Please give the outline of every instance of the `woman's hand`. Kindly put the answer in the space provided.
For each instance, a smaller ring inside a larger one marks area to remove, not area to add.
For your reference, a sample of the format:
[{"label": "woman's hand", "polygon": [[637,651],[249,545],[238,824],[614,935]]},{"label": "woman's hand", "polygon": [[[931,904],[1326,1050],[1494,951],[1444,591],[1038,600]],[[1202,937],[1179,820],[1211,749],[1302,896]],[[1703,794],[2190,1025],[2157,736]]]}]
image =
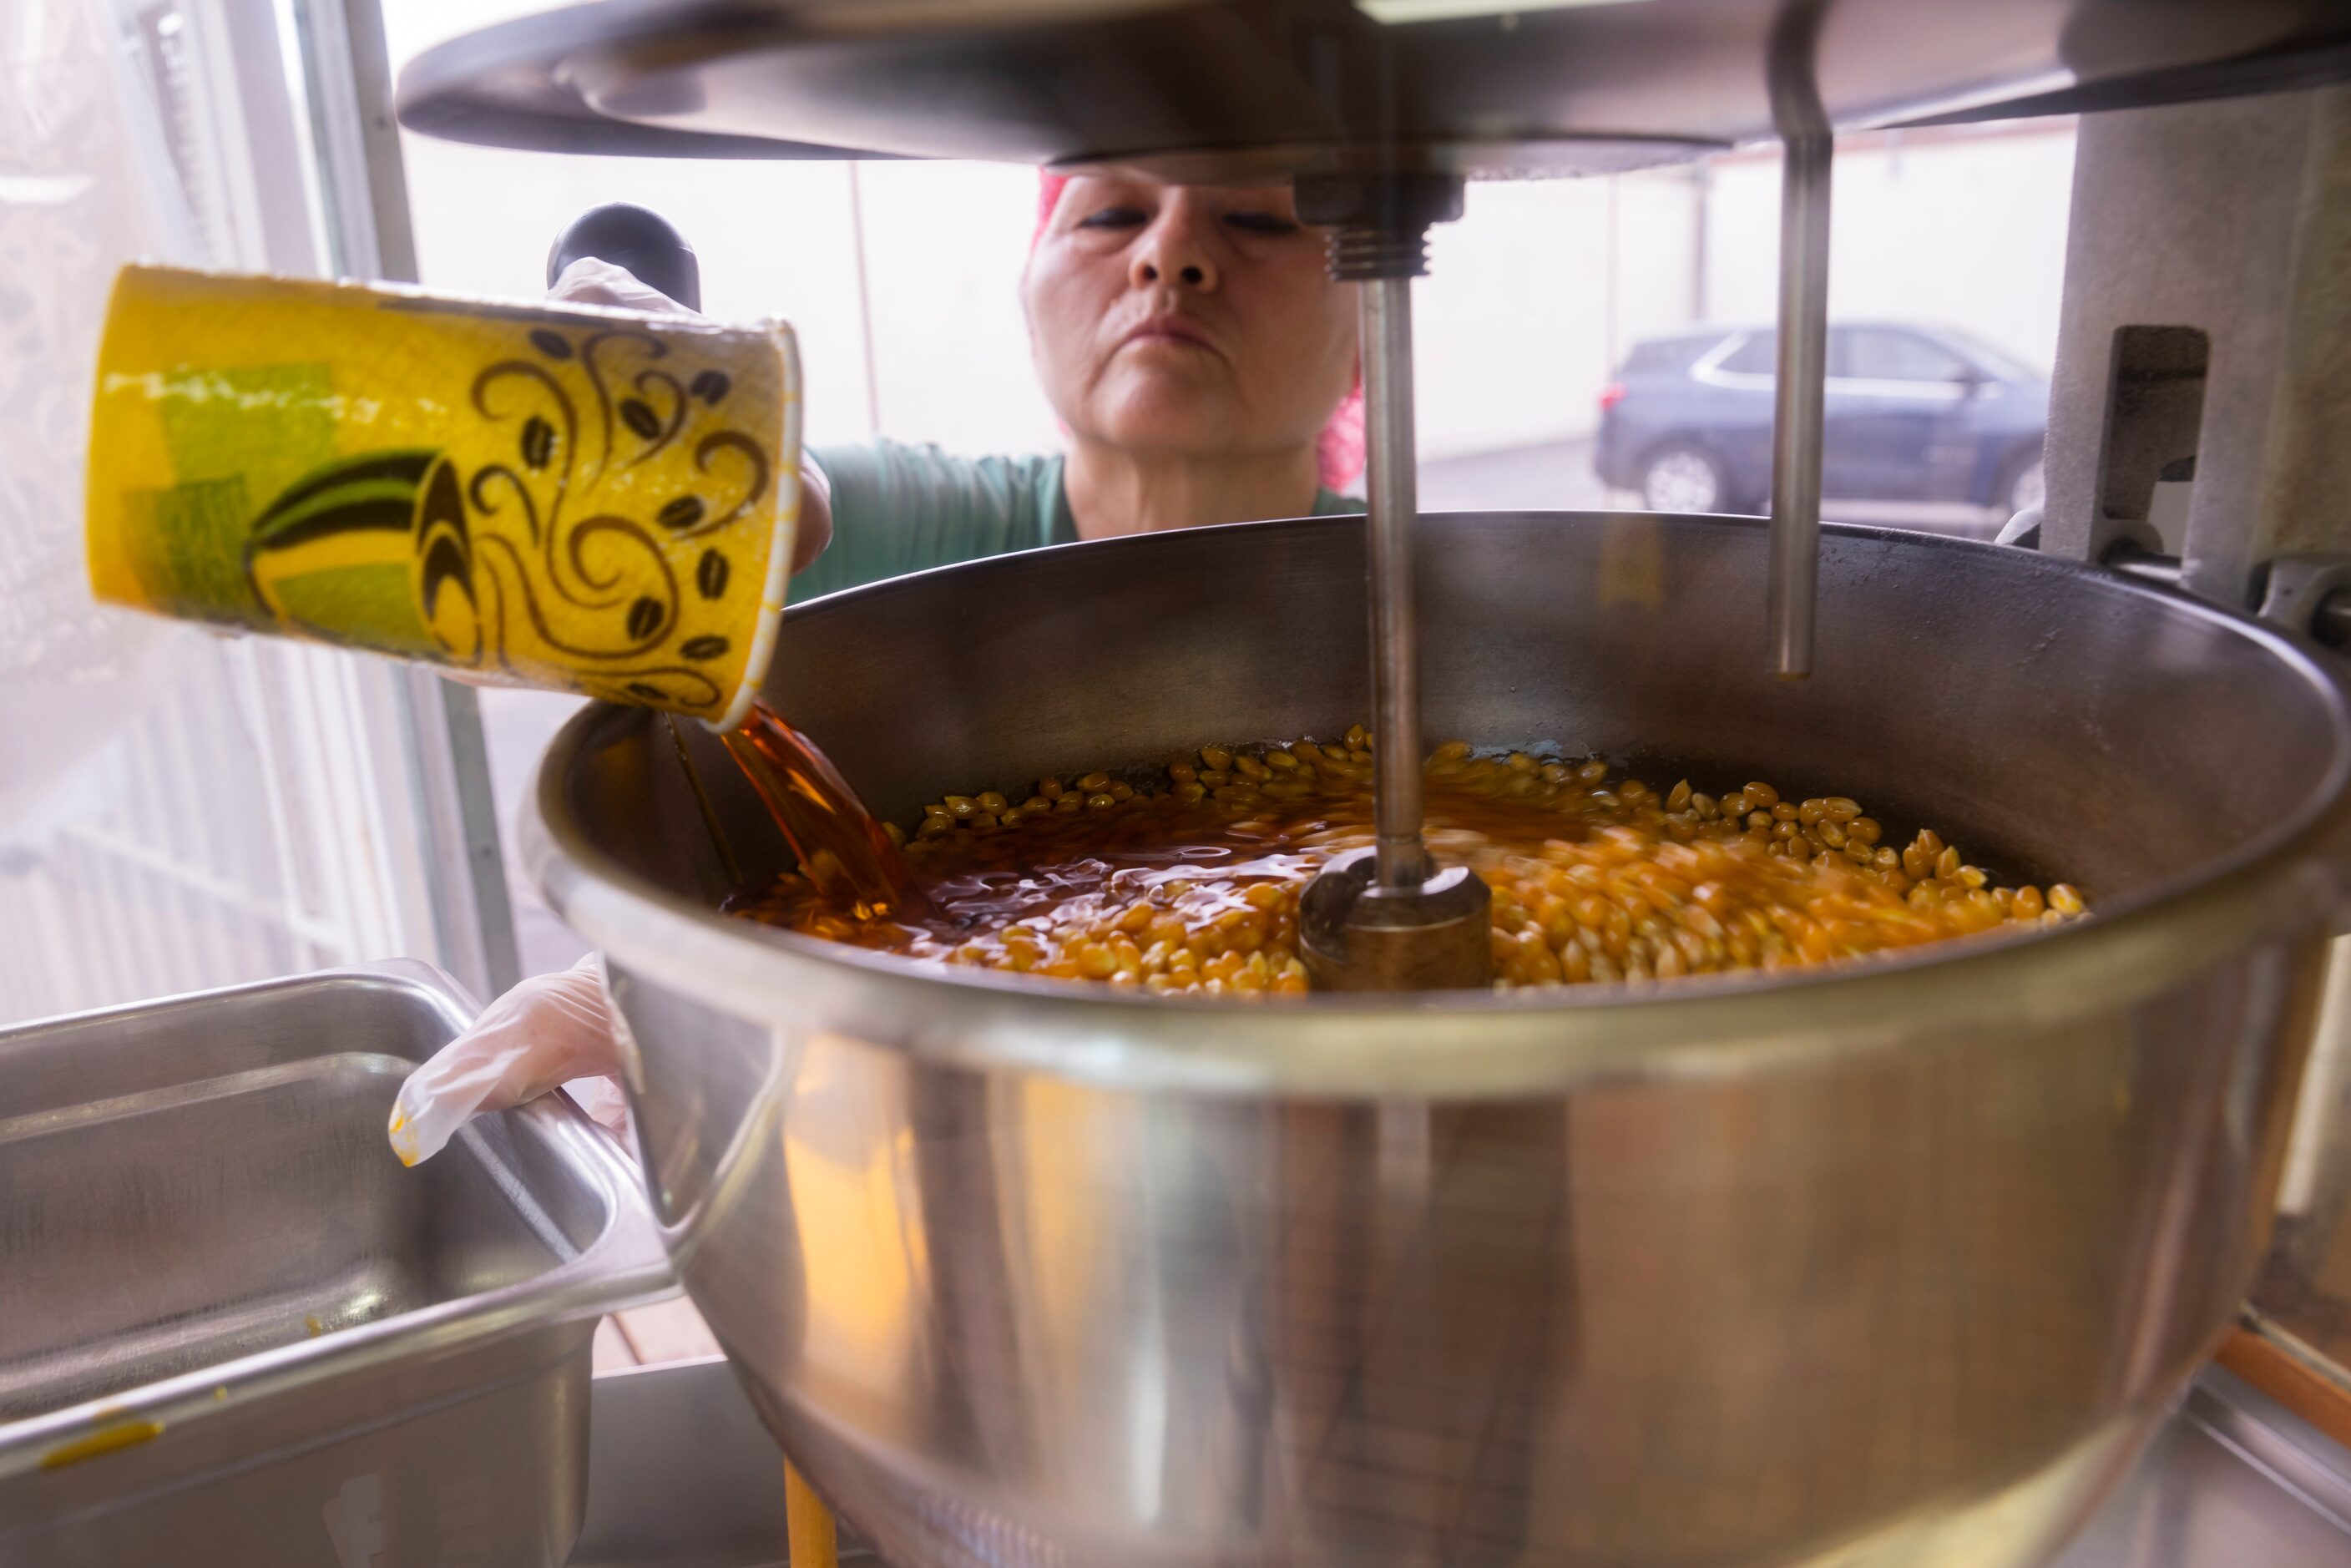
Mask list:
[{"label": "woman's hand", "polygon": [[[624,269],[594,257],[583,257],[568,267],[549,291],[549,298],[559,302],[620,308],[653,314],[693,318],[695,314],[643,283]],[[832,528],[828,484],[821,471],[804,460],[801,465],[802,496],[791,570],[796,574],[808,568],[830,543]]]},{"label": "woman's hand", "polygon": [[492,1003],[473,1024],[408,1076],[399,1092],[388,1127],[391,1144],[403,1164],[413,1166],[434,1155],[474,1114],[513,1107],[575,1079],[597,1081],[586,1092],[574,1092],[583,1110],[616,1134],[627,1136],[627,1109],[617,1081],[622,1066],[619,1040],[604,987],[601,956],[591,954],[568,971],[528,978]]},{"label": "woman's hand", "polygon": [[[408,1077],[401,1090],[388,1127],[392,1147],[411,1166],[432,1156],[475,1113],[509,1108],[570,1082],[583,1110],[616,1133],[627,1132],[626,1103],[618,1082],[622,1056],[603,986],[601,956],[592,954],[569,971],[528,978],[491,1004],[473,1025]],[[551,300],[681,317],[695,315],[620,267],[590,256],[568,267],[549,294]],[[831,542],[830,489],[820,470],[803,461],[801,506],[792,570],[801,571]],[[467,680],[465,672],[443,670],[455,679]]]}]

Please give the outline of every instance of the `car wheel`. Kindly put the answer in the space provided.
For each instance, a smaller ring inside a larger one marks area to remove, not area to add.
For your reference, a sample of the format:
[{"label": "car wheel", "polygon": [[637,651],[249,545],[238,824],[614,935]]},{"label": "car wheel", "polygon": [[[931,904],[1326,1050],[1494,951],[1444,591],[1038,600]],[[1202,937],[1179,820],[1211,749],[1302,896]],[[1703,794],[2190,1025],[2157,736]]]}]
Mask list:
[{"label": "car wheel", "polygon": [[2004,471],[1998,497],[2010,517],[2029,508],[2042,507],[2045,502],[2045,474],[2043,458],[2040,452],[2032,451],[2013,458]]},{"label": "car wheel", "polygon": [[1691,444],[1675,444],[1656,449],[1645,461],[1640,476],[1640,489],[1645,505],[1649,510],[1671,513],[1713,513],[1727,509],[1730,481],[1721,464],[1713,455]]}]

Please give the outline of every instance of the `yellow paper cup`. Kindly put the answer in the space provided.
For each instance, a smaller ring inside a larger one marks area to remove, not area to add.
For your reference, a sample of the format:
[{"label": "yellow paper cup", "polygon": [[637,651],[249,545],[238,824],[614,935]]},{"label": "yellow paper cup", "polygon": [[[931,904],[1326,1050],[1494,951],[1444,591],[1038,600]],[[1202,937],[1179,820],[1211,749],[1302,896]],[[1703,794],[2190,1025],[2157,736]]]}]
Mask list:
[{"label": "yellow paper cup", "polygon": [[131,267],[117,278],[99,364],[86,500],[89,574],[99,599],[182,619],[312,639],[456,667],[498,682],[553,688],[698,716],[725,729],[740,721],[767,673],[789,573],[799,500],[799,370],[793,334],[780,322],[743,329],[608,308],[507,305],[397,289]]}]

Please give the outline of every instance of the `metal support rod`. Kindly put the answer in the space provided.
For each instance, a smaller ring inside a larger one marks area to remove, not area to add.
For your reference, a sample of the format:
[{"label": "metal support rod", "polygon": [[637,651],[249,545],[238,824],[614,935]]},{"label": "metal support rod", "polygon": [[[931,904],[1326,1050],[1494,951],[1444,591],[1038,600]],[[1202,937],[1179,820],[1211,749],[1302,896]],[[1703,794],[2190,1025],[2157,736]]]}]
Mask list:
[{"label": "metal support rod", "polygon": [[1371,278],[1358,284],[1367,435],[1369,571],[1374,718],[1376,884],[1384,889],[1416,892],[1430,874],[1422,836],[1421,730],[1417,675],[1417,628],[1412,552],[1416,500],[1410,277]]},{"label": "metal support rod", "polygon": [[1813,650],[1821,488],[1833,137],[1819,133],[1794,138],[1786,142],[1782,181],[1771,507],[1767,609],[1768,671],[1785,680],[1810,674]]}]

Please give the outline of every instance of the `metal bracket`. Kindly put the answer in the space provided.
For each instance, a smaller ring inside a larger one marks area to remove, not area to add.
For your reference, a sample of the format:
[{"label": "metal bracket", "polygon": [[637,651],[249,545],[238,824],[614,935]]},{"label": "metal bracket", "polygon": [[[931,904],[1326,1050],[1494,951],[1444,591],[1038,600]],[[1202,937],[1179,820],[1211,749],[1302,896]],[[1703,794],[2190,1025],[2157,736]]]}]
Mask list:
[{"label": "metal bracket", "polygon": [[2308,636],[2330,647],[2340,648],[2351,642],[2351,554],[2316,554],[2281,557],[2270,562],[2258,614],[2261,619],[2294,633]]}]

